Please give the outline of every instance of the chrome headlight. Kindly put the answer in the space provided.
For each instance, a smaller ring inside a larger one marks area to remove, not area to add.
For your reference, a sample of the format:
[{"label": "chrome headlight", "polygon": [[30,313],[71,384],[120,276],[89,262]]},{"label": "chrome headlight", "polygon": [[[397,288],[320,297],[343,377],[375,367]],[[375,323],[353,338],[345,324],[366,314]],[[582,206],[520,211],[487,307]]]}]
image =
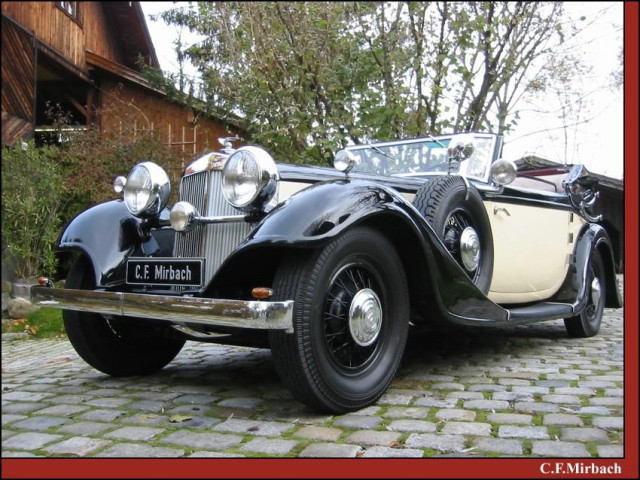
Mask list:
[{"label": "chrome headlight", "polygon": [[183,201],[176,203],[170,211],[170,225],[177,231],[182,232],[190,230],[193,225],[195,218],[198,214],[195,208],[190,203]]},{"label": "chrome headlight", "polygon": [[274,198],[278,183],[278,172],[274,159],[265,151],[259,147],[246,146],[240,148],[229,157],[223,171],[223,194],[225,198],[233,207],[246,212],[256,211],[264,208]]},{"label": "chrome headlight", "polygon": [[158,214],[166,205],[169,199],[170,193],[170,181],[165,171],[159,166],[153,162],[147,161],[137,165],[130,171],[123,189],[124,195],[124,201],[127,208],[133,215],[140,216],[148,216]]},{"label": "chrome headlight", "polygon": [[352,170],[355,165],[357,161],[357,157],[352,153],[345,149],[339,151],[335,154],[333,164],[336,169],[340,171],[348,174]]}]

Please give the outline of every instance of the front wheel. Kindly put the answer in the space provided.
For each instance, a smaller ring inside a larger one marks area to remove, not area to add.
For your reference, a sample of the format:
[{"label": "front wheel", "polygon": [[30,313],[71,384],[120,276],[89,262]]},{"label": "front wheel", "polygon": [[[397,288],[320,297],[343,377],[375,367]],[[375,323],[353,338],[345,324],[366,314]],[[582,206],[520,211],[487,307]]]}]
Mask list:
[{"label": "front wheel", "polygon": [[590,337],[596,335],[599,331],[604,310],[606,281],[604,265],[600,253],[595,249],[591,256],[587,278],[587,303],[585,307],[579,315],[564,320],[565,327],[569,336],[581,338]]},{"label": "front wheel", "polygon": [[278,270],[273,287],[278,300],[294,300],[294,334],[270,331],[270,341],[274,362],[279,375],[297,399],[317,410],[333,413],[342,413],[359,409],[375,402],[388,387],[400,364],[408,335],[409,313],[408,287],[401,261],[392,243],[377,231],[366,227],[358,227],[344,233],[320,250],[304,256],[293,255],[286,259]]},{"label": "front wheel", "polygon": [[[98,370],[113,376],[127,376],[149,374],[164,367],[178,354],[186,341],[166,336],[167,328],[133,318],[109,317],[90,312],[63,310],[63,320],[68,337],[75,350],[86,362]],[[92,266],[86,257],[80,255],[71,268],[65,284],[65,288],[88,290],[95,288],[95,283]]]}]

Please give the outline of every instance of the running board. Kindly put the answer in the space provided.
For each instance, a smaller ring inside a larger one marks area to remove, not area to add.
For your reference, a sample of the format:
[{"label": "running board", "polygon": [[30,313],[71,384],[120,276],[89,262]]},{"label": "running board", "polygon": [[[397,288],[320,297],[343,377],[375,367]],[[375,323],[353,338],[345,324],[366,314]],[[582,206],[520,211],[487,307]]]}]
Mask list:
[{"label": "running board", "polygon": [[561,303],[544,302],[539,304],[523,307],[508,309],[507,321],[510,323],[524,323],[543,320],[551,320],[571,317],[575,315],[574,309],[571,304]]}]

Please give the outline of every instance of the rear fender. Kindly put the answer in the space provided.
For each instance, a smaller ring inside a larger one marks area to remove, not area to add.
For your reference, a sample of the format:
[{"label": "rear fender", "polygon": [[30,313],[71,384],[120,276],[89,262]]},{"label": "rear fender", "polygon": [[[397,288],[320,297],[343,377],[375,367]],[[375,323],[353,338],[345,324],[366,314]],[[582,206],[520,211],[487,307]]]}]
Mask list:
[{"label": "rear fender", "polygon": [[605,307],[612,308],[619,308],[623,306],[623,302],[620,293],[617,278],[615,272],[615,264],[613,256],[613,248],[605,229],[600,225],[592,223],[586,225],[579,234],[569,270],[565,281],[557,294],[553,297],[552,301],[572,303],[575,313],[580,313],[587,303],[587,290],[588,268],[591,257],[595,251],[599,252],[603,260],[605,271],[606,290]]}]

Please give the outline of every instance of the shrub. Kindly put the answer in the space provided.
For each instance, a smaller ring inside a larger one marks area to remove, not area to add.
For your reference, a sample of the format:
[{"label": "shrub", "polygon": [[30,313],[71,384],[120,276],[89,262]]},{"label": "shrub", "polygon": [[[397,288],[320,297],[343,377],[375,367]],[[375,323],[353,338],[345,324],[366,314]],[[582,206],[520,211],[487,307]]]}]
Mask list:
[{"label": "shrub", "polygon": [[[62,216],[65,223],[81,211],[95,204],[116,198],[112,187],[115,176],[126,175],[135,164],[145,160],[151,160],[163,167],[168,173],[173,186],[177,184],[181,173],[179,157],[163,145],[157,133],[152,130],[134,126],[143,124],[139,111],[119,98],[117,92],[109,94],[120,101],[114,101],[115,106],[95,111],[95,118],[101,120],[88,129],[70,132],[68,127],[72,127],[68,113],[61,111],[58,105],[50,106],[48,113],[54,128],[66,140],[59,145],[58,162],[63,175],[66,193]],[[174,186],[172,192],[177,190]]]},{"label": "shrub", "polygon": [[56,161],[59,149],[50,146],[36,147],[31,140],[28,144],[2,148],[2,247],[3,255],[8,254],[15,266],[15,273],[18,277],[27,278],[42,274],[52,275],[55,271],[56,259],[52,249],[58,234],[60,222],[60,209],[63,190],[62,176]]}]

